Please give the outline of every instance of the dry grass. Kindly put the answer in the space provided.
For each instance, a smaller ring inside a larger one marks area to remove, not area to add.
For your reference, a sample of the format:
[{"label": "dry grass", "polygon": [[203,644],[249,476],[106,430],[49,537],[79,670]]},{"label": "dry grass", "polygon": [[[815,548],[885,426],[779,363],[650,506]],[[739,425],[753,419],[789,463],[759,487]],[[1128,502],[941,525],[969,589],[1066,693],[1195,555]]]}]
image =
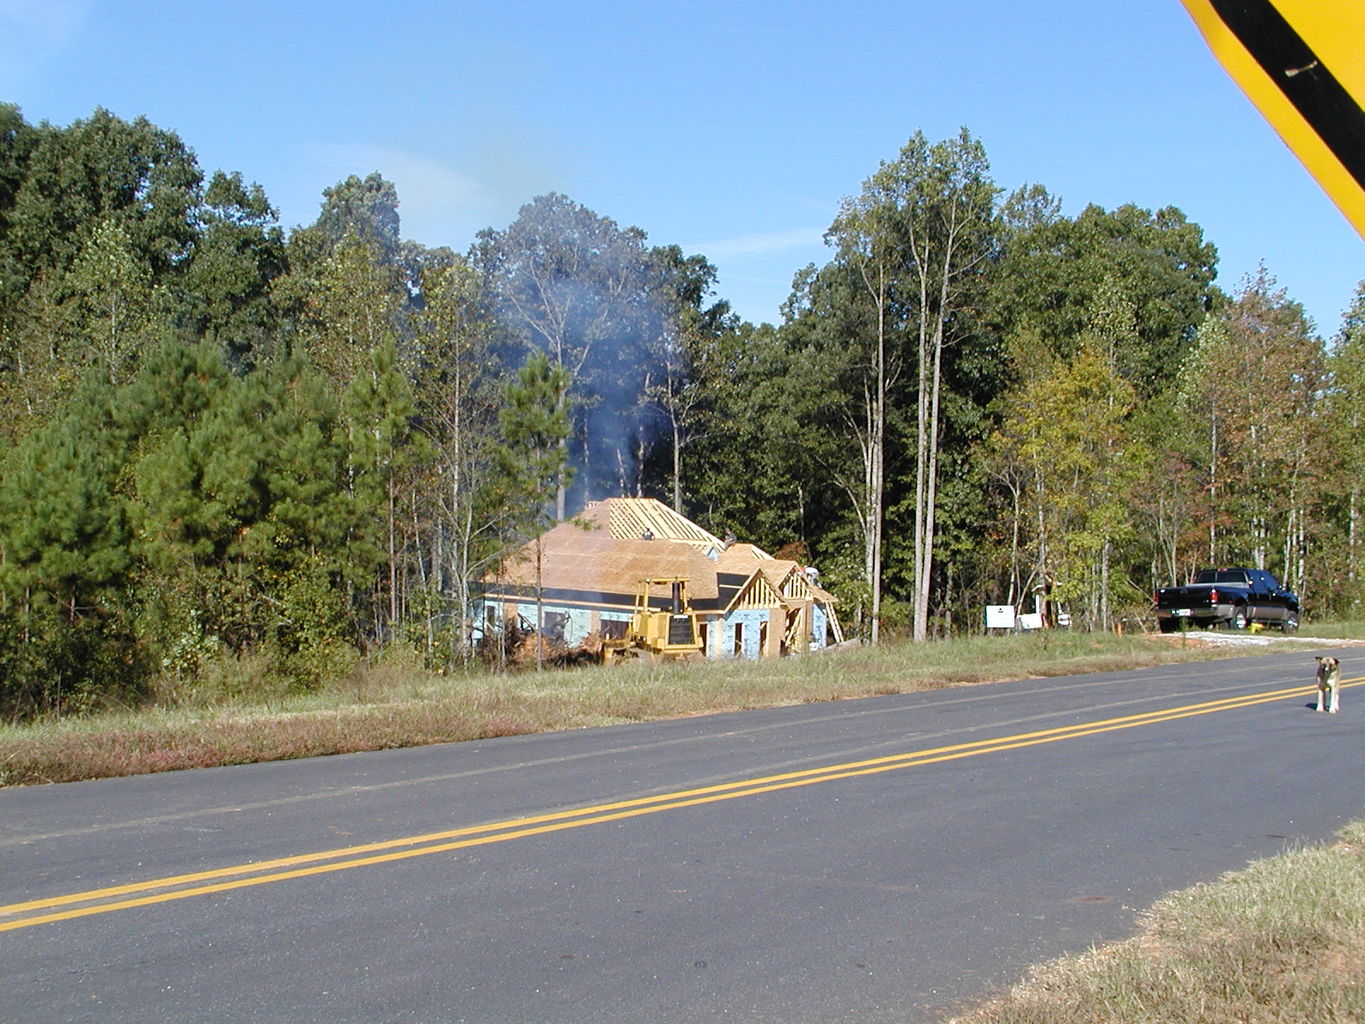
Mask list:
[{"label": "dry grass", "polygon": [[850,649],[781,661],[627,665],[496,675],[434,676],[397,659],[354,672],[315,693],[249,699],[254,687],[221,677],[203,693],[176,693],[174,702],[161,707],[0,729],[0,785],[34,784],[381,749],[800,703],[863,697],[1029,677],[1116,669],[1225,655],[1193,646],[1185,650],[1152,638],[1065,633],[945,640],[924,645],[894,644],[875,649]]},{"label": "dry grass", "polygon": [[1133,939],[1038,967],[1009,993],[956,1020],[953,1024],[1157,1024],[1358,1024],[1365,1019],[1365,821],[1344,829],[1336,845],[1303,849],[1255,863],[1216,882],[1167,896],[1142,918],[1140,934]]}]

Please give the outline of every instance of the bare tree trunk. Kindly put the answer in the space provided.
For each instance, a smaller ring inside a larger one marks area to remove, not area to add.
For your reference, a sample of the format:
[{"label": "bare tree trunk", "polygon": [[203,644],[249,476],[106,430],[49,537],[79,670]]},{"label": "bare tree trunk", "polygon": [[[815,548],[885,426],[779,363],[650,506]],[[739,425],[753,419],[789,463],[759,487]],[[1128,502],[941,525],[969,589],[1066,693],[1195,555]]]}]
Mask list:
[{"label": "bare tree trunk", "polygon": [[[566,499],[566,488],[561,474],[556,481],[555,509],[556,521],[561,522],[565,519]],[[568,441],[567,437],[560,440],[559,444],[563,462],[567,465],[568,455]]]},{"label": "bare tree trunk", "polygon": [[536,599],[536,622],[535,633],[536,657],[536,672],[543,671],[543,642],[544,620],[543,592],[542,579],[543,555],[542,534],[538,533],[535,541],[536,561],[535,587]]},{"label": "bare tree trunk", "polygon": [[[937,318],[932,345],[932,369],[928,410],[927,435],[921,442],[925,449],[925,468],[923,522],[922,536],[917,532],[915,612],[914,619],[914,640],[921,643],[928,638],[928,618],[933,570],[933,546],[936,533],[936,516],[939,418],[941,394],[942,356],[944,344],[942,315]],[[946,276],[942,300],[946,302]]]},{"label": "bare tree trunk", "polygon": [[470,550],[472,539],[472,507],[466,507],[459,525],[459,532],[454,541],[454,547],[457,552],[455,559],[454,585],[458,623],[459,650],[462,657],[468,656],[472,645],[472,633],[469,568]]},{"label": "bare tree trunk", "polygon": [[1011,531],[1009,587],[1006,602],[1012,607],[1016,607],[1022,588],[1020,568],[1020,542],[1022,529],[1021,512],[1021,494],[1017,483],[1012,481],[1010,485],[1011,491]]},{"label": "bare tree trunk", "polygon": [[1107,537],[1102,546],[1100,572],[1100,602],[1099,615],[1102,628],[1108,630],[1112,624],[1111,619],[1109,597],[1110,564],[1111,556],[1111,542]]},{"label": "bare tree trunk", "polygon": [[1350,589],[1350,606],[1353,616],[1358,607],[1359,597],[1356,587],[1358,576],[1358,563],[1360,486],[1353,481],[1350,489],[1348,507],[1348,536],[1347,545],[1348,549],[1347,570],[1348,579],[1352,585]]},{"label": "bare tree trunk", "polygon": [[880,302],[878,313],[878,350],[871,444],[872,454],[872,473],[869,508],[872,560],[870,577],[872,585],[871,603],[871,643],[877,644],[880,638],[884,513],[885,438],[887,383],[885,337],[885,302]]},{"label": "bare tree trunk", "polygon": [[388,534],[387,543],[388,551],[389,603],[389,625],[388,634],[391,639],[399,618],[398,612],[399,606],[396,535],[396,483],[391,473],[388,485]]},{"label": "bare tree trunk", "polygon": [[679,514],[683,514],[683,496],[681,450],[682,442],[680,425],[675,414],[670,414],[670,421],[672,433],[673,505],[673,510]]},{"label": "bare tree trunk", "polygon": [[[876,258],[862,263],[859,271],[877,310],[877,337],[870,377],[863,380],[863,406],[859,416],[848,414],[849,425],[859,440],[862,458],[862,478],[856,486],[851,480],[841,484],[852,500],[862,533],[864,546],[864,574],[869,596],[869,643],[879,643],[882,594],[886,420],[887,395],[894,377],[887,354],[887,281],[884,260]],[[875,278],[872,273],[869,262],[875,263]],[[836,470],[836,478],[849,479]]]}]

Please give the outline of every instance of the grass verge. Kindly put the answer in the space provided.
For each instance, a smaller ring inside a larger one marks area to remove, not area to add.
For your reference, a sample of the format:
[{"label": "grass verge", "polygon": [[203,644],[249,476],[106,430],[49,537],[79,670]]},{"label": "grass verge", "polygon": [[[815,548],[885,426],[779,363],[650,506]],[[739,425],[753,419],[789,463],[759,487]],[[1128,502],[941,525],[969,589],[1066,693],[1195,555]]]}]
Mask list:
[{"label": "grass verge", "polygon": [[774,662],[696,662],[678,665],[640,663],[534,673],[437,676],[390,663],[362,671],[316,692],[256,701],[241,697],[202,702],[0,728],[0,785],[38,784],[419,745],[809,702],[855,698],[1015,679],[1127,668],[1228,656],[1228,652],[1138,636],[1056,632],[1013,636],[962,638],[919,645],[892,644],[873,649],[850,649]]},{"label": "grass verge", "polygon": [[1257,862],[1222,879],[1165,897],[1145,913],[1137,937],[1038,967],[1008,993],[955,1020],[951,1024],[1077,1024],[1143,1022],[1218,1024],[1354,1024],[1365,1021],[1365,821],[1344,828],[1335,845],[1302,849]]},{"label": "grass verge", "polygon": [[1315,638],[1359,640],[1365,639],[1365,621],[1342,621],[1344,622],[1314,623],[1312,627],[1304,630],[1305,635]]}]

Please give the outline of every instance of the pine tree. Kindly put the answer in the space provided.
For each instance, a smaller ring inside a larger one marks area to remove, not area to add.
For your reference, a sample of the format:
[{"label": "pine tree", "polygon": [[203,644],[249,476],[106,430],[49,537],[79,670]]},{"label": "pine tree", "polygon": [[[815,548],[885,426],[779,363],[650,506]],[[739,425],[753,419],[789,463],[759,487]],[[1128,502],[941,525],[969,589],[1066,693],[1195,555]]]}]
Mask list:
[{"label": "pine tree", "polygon": [[554,522],[550,504],[559,487],[567,485],[572,476],[562,443],[572,429],[565,397],[570,381],[568,372],[552,363],[546,353],[537,352],[528,359],[515,380],[509,383],[500,419],[502,438],[501,458],[505,475],[505,507],[521,511],[511,522],[519,535],[534,537],[537,652],[537,670],[543,666],[543,613],[541,533]]}]

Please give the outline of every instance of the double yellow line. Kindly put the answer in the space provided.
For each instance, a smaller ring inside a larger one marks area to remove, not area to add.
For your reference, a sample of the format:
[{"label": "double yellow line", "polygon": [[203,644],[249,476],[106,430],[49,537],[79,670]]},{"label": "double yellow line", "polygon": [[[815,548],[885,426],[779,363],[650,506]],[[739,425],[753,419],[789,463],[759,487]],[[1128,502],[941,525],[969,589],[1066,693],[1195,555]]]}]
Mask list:
[{"label": "double yellow line", "polygon": [[0,932],[335,872],[471,848],[712,803],[1033,746],[1258,705],[1315,692],[1315,687],[1295,687],[1038,731],[844,763],[474,826],[180,875],[0,906]]}]

